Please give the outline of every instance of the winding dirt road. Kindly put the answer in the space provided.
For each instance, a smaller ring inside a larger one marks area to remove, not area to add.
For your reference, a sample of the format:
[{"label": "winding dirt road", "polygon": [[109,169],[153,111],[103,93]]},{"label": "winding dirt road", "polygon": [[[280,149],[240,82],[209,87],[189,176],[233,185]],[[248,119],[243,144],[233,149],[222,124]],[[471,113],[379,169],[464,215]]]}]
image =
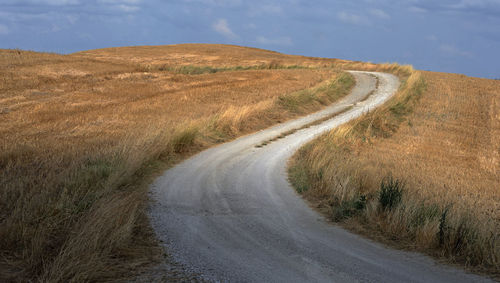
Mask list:
[{"label": "winding dirt road", "polygon": [[[320,112],[255,133],[204,151],[167,171],[151,187],[152,203],[150,209],[150,217],[155,232],[173,258],[192,272],[200,274],[201,279],[212,281],[247,282],[454,282],[489,281],[484,278],[466,273],[460,270],[438,264],[429,258],[419,254],[393,250],[346,231],[339,227],[329,224],[299,197],[287,181],[286,164],[291,155],[302,145],[321,133],[344,123],[385,102],[399,88],[399,81],[395,76],[382,73],[352,72],[356,79],[357,83],[351,94],[339,102]],[[314,121],[328,117],[336,113],[340,114],[322,123],[299,130],[292,134],[261,147],[257,146],[287,131],[299,128]],[[370,95],[377,84],[377,78],[380,86]]]}]

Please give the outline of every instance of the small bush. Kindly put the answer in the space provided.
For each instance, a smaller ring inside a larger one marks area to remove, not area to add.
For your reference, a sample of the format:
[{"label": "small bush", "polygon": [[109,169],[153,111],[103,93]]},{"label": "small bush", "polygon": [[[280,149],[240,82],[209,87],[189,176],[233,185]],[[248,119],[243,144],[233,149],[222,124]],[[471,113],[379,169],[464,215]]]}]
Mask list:
[{"label": "small bush", "polygon": [[400,203],[403,192],[404,184],[399,180],[391,178],[393,177],[389,177],[382,180],[380,187],[379,196],[379,202],[383,209],[391,209],[395,207]]},{"label": "small bush", "polygon": [[361,210],[365,209],[366,205],[367,199],[365,195],[361,195],[358,200],[357,199],[354,203],[354,205],[357,210]]},{"label": "small bush", "polygon": [[365,195],[361,195],[361,196],[353,198],[353,199],[348,201],[344,201],[339,204],[332,204],[332,219],[337,222],[342,220],[356,215],[360,212],[366,208],[367,199]]}]

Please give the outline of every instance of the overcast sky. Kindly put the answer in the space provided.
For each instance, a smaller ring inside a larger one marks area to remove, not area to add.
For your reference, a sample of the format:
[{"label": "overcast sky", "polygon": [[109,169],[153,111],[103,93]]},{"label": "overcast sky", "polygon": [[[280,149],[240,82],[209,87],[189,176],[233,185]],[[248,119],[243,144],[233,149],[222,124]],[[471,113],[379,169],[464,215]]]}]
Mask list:
[{"label": "overcast sky", "polygon": [[396,62],[413,64],[417,69],[461,73],[473,76],[500,78],[500,0],[278,0],[149,0],[0,0],[0,48],[16,48],[63,53],[107,47],[139,45],[156,45],[186,43],[226,43],[270,49],[284,53],[377,62]]}]

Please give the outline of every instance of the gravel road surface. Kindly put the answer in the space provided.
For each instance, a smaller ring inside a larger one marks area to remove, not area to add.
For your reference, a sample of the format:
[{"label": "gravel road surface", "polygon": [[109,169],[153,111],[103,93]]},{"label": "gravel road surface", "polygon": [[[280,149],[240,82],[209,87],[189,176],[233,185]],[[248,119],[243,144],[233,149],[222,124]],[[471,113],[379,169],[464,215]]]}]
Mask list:
[{"label": "gravel road surface", "polygon": [[[173,259],[189,271],[200,275],[201,280],[225,282],[481,282],[489,280],[438,263],[420,254],[394,250],[356,235],[329,223],[302,200],[287,181],[286,164],[291,155],[301,146],[323,132],[342,124],[385,102],[399,88],[399,80],[391,74],[352,71],[357,83],[350,95],[324,110],[296,120],[290,121],[202,152],[167,171],[151,185],[150,217],[155,232]],[[286,132],[336,113],[340,114],[319,124],[299,130],[292,134],[261,147],[257,146]]]}]

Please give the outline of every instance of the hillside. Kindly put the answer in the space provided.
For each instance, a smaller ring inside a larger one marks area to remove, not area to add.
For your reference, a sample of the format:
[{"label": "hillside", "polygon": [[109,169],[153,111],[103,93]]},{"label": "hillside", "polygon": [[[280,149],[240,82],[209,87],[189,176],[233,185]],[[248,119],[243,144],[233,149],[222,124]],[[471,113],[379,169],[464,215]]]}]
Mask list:
[{"label": "hillside", "polygon": [[382,109],[378,110],[355,122],[324,135],[299,151],[294,158],[290,170],[294,184],[312,204],[334,221],[343,223],[346,227],[398,247],[422,251],[478,271],[483,271],[498,276],[500,251],[500,81],[476,78],[455,74],[422,72],[426,87],[420,94],[397,98]]},{"label": "hillside", "polygon": [[178,45],[109,48],[79,52],[73,55],[80,56],[101,60],[119,62],[132,62],[152,67],[169,66],[181,66],[185,65],[202,66],[251,66],[268,65],[272,63],[276,65],[327,66],[336,63],[341,63],[345,64],[350,63],[350,61],[335,59],[316,58],[281,54],[277,52],[254,48],[228,45],[208,44],[182,44]]},{"label": "hillside", "polygon": [[[330,66],[337,60],[307,58],[242,47],[215,45],[181,45],[173,46],[114,48],[63,55],[17,50],[0,50],[0,233],[0,280],[84,281],[123,276],[158,259],[161,253],[151,233],[144,212],[147,202],[147,186],[151,177],[188,156],[208,147],[318,109],[345,95],[353,84],[351,77]],[[320,62],[321,67],[312,67]]]}]

